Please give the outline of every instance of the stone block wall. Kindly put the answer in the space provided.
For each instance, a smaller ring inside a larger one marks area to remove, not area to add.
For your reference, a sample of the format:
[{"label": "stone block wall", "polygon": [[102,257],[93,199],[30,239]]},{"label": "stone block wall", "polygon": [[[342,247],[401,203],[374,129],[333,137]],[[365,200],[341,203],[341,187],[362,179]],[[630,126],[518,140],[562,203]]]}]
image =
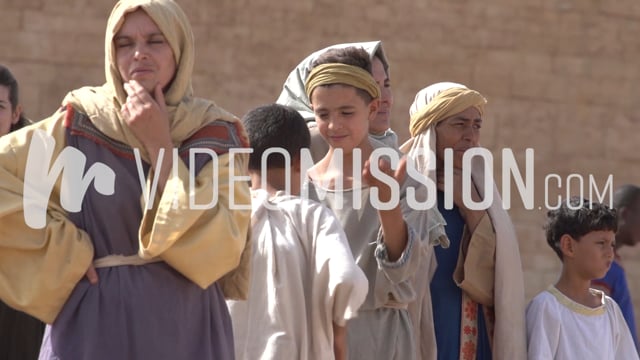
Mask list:
[{"label": "stone block wall", "polygon": [[[589,177],[601,192],[611,175],[613,188],[625,183],[640,183],[640,153],[637,149],[637,133],[640,128],[640,117],[637,108],[640,91],[640,41],[640,3],[634,0],[490,0],[479,2],[468,0],[349,0],[179,0],[192,22],[196,38],[195,94],[215,100],[218,104],[240,116],[250,109],[275,100],[289,71],[311,51],[336,43],[382,39],[391,64],[392,85],[394,93],[393,126],[403,140],[408,137],[408,108],[418,89],[437,81],[458,81],[483,93],[489,101],[482,132],[482,144],[494,151],[494,170],[500,189],[502,182],[502,148],[511,149],[524,172],[525,149],[534,149],[534,207],[526,210],[513,185],[511,214],[519,236],[524,269],[527,300],[556,280],[561,265],[544,241],[542,228],[545,214],[545,198],[554,205],[557,195],[580,193],[579,178],[584,179],[585,196],[589,196]],[[29,117],[40,120],[55,111],[67,91],[85,85],[100,85],[104,80],[104,29],[113,1],[65,0],[0,0],[0,62],[10,66],[21,82],[23,104]],[[640,248],[621,250],[637,312],[640,315]],[[546,186],[545,177],[556,173],[562,181],[560,188],[554,178]]]}]

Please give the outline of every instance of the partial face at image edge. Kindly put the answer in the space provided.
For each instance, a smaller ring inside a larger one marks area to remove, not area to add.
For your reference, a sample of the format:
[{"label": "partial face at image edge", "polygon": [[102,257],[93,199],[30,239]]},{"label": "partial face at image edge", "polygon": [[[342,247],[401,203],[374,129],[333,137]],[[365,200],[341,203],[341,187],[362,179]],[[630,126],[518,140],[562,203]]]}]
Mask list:
[{"label": "partial face at image edge", "polygon": [[10,91],[9,87],[0,84],[0,136],[7,134],[11,131],[11,126],[19,121],[20,117],[20,110],[19,106],[13,107],[10,101]]}]

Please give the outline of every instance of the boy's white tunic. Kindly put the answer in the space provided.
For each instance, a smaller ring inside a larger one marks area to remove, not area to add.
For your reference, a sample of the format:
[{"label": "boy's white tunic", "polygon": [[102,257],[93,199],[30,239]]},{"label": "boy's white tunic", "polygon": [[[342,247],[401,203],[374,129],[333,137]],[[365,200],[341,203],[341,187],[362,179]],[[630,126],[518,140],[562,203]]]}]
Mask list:
[{"label": "boy's white tunic", "polygon": [[330,210],[318,203],[279,193],[270,199],[266,190],[252,191],[252,228],[253,254],[249,295],[247,301],[228,301],[233,324],[236,358],[240,360],[271,359],[333,359],[333,321],[344,327],[346,320],[355,316],[367,293],[367,279],[355,262],[340,224]]},{"label": "boy's white tunic", "polygon": [[635,346],[623,316],[617,304],[609,297],[597,290],[590,290],[602,297],[602,305],[596,308],[590,308],[575,302],[552,286],[547,290],[537,295],[528,306],[526,316],[529,360],[564,360],[583,359],[614,360],[639,359]]}]

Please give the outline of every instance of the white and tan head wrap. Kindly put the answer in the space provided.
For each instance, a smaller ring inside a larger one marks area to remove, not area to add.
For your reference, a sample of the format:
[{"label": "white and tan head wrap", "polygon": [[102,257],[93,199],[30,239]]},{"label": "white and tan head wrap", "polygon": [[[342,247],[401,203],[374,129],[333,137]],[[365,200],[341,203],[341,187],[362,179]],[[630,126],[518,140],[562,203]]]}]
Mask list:
[{"label": "white and tan head wrap", "polygon": [[340,63],[328,63],[319,65],[313,68],[306,81],[305,86],[306,95],[310,100],[314,89],[319,86],[325,85],[340,84],[349,85],[367,92],[374,99],[380,97],[380,90],[375,80],[369,72],[359,67]]},{"label": "white and tan head wrap", "polygon": [[447,82],[433,84],[423,89],[418,92],[410,109],[410,134],[413,137],[427,129],[430,125],[435,124],[449,117],[459,113],[470,107],[475,107],[482,115],[484,111],[484,106],[487,101],[481,94],[476,91],[468,89],[465,85]]},{"label": "white and tan head wrap", "polygon": [[171,0],[121,0],[114,7],[108,21],[105,36],[105,67],[106,83],[100,87],[85,87],[70,92],[63,101],[63,105],[71,104],[74,108],[87,114],[98,129],[111,138],[140,149],[143,158],[148,159],[147,153],[121,118],[120,109],[127,97],[116,61],[116,50],[113,43],[113,39],[124,23],[126,15],[139,9],[143,10],[155,23],[163,34],[171,48],[176,62],[176,71],[173,80],[165,92],[165,102],[169,113],[170,129],[174,145],[179,144],[206,123],[216,119],[231,121],[237,121],[234,116],[219,108],[211,101],[193,97],[192,82],[192,75],[194,64],[194,38],[190,23],[179,5]]}]

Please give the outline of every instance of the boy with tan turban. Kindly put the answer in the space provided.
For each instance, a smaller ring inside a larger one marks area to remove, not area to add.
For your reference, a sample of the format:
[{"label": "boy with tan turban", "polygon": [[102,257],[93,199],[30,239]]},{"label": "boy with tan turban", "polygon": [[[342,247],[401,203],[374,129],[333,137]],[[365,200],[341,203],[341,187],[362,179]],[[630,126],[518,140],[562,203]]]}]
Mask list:
[{"label": "boy with tan turban", "polygon": [[310,101],[305,92],[305,82],[311,71],[314,61],[328,50],[352,47],[362,48],[368,53],[371,60],[371,73],[380,90],[380,95],[377,115],[369,123],[369,138],[393,148],[398,148],[398,141],[396,133],[390,127],[390,115],[393,102],[393,98],[389,73],[389,64],[381,41],[371,41],[366,42],[336,44],[314,52],[301,61],[291,72],[284,83],[282,92],[278,98],[277,103],[290,106],[298,111],[308,123],[311,135],[311,144],[310,148],[312,157],[315,162],[319,161],[328,151],[329,147],[320,134],[311,107]]},{"label": "boy with tan turban", "polygon": [[[369,280],[369,291],[357,317],[348,322],[347,331],[349,359],[412,360],[415,356],[415,341],[406,305],[415,298],[410,282],[420,259],[416,236],[411,226],[407,225],[399,204],[386,209],[376,209],[370,200],[376,192],[381,202],[389,202],[393,192],[390,186],[371,175],[372,165],[368,160],[377,147],[369,138],[369,122],[377,113],[380,90],[370,73],[371,65],[368,54],[360,48],[352,47],[328,52],[318,59],[306,82],[306,92],[311,103],[320,134],[329,145],[329,152],[309,170],[308,196],[325,204],[334,211],[346,233],[354,258]],[[380,170],[398,183],[403,167],[393,172],[388,163],[381,162]],[[343,162],[337,164],[333,161],[341,152]]]}]

